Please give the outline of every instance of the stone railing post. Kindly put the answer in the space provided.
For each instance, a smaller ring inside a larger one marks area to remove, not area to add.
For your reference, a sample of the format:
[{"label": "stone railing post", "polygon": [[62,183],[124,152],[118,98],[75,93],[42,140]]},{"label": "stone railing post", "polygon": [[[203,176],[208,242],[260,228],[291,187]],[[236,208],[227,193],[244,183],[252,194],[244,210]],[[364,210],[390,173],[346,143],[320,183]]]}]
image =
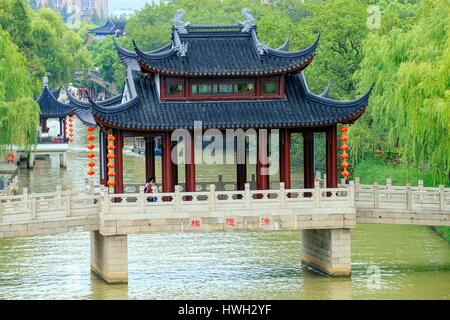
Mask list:
[{"label": "stone railing post", "polygon": [[386,181],[386,186],[387,190],[391,190],[392,188],[392,180],[391,178],[387,178]]},{"label": "stone railing post", "polygon": [[355,177],[354,183],[355,185],[355,190],[359,190],[360,188],[360,179],[359,177]]},{"label": "stone railing post", "polygon": [[340,181],[340,186],[342,187],[346,185],[346,179],[345,178],[341,178]]},{"label": "stone railing post", "polygon": [[373,187],[373,207],[375,208],[379,208],[379,186],[378,182],[374,182]]},{"label": "stone railing post", "polygon": [[327,185],[327,175],[325,174],[323,174],[322,187],[324,187],[324,189]]},{"label": "stone railing post", "polygon": [[57,207],[58,209],[62,208],[62,196],[61,185],[57,185],[56,187],[56,191],[55,196],[56,194],[56,198],[57,202],[56,200]]},{"label": "stone railing post", "polygon": [[181,207],[182,198],[181,193],[181,186],[176,184],[174,192],[174,196],[173,203],[174,201],[175,212],[179,212]]},{"label": "stone railing post", "polygon": [[210,206],[210,210],[213,211],[216,209],[216,191],[215,186],[214,184],[210,184],[210,191],[209,198]]},{"label": "stone railing post", "polygon": [[65,215],[66,217],[70,217],[71,215],[71,193],[70,191],[66,191],[65,194]]},{"label": "stone railing post", "polygon": [[424,197],[425,190],[424,189],[424,184],[423,180],[418,180],[418,185],[419,197],[420,201],[423,201]]},{"label": "stone railing post", "polygon": [[321,181],[315,180],[314,185],[314,196],[313,194],[314,200],[314,207],[316,208],[320,208],[321,193],[320,182]]},{"label": "stone railing post", "polygon": [[145,214],[145,201],[146,203],[145,187],[143,186],[139,186],[139,193],[138,197],[139,209],[142,214]]},{"label": "stone railing post", "polygon": [[37,198],[32,195],[30,196],[31,202],[31,220],[36,220],[37,218]]},{"label": "stone railing post", "polygon": [[351,181],[349,181],[348,194],[349,205],[351,208],[355,207],[355,185],[353,180]]},{"label": "stone railing post", "polygon": [[251,197],[250,190],[250,185],[249,183],[245,183],[244,197],[245,205],[245,209],[249,209],[250,207],[250,201]]},{"label": "stone railing post", "polygon": [[446,209],[445,192],[444,185],[439,185],[439,209],[440,211],[444,211]]},{"label": "stone railing post", "polygon": [[106,215],[109,213],[110,205],[110,201],[109,189],[104,189],[101,193],[101,200],[102,206],[101,215]]},{"label": "stone railing post", "polygon": [[279,192],[280,202],[280,206],[281,208],[285,208],[286,206],[286,199],[285,184],[284,182],[280,182],[280,188]]},{"label": "stone railing post", "polygon": [[407,210],[411,210],[412,208],[412,193],[411,184],[407,183],[409,184],[406,184],[405,196],[406,200],[406,208]]}]

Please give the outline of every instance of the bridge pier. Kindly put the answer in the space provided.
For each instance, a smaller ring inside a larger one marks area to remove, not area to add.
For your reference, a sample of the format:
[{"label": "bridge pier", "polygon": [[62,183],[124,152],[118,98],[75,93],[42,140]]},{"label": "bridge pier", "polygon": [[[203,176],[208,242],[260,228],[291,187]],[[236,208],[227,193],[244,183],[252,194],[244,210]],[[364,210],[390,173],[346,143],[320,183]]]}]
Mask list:
[{"label": "bridge pier", "polygon": [[124,283],[128,282],[128,260],[127,239],[127,235],[120,235],[104,236],[98,231],[91,231],[91,270],[98,275],[108,283]]},{"label": "bridge pier", "polygon": [[60,153],[59,157],[60,159],[60,167],[63,168],[67,168],[67,156],[66,152],[62,152],[64,153]]},{"label": "bridge pier", "polygon": [[301,257],[302,263],[328,275],[333,276],[351,276],[351,244],[350,229],[307,229],[302,231],[302,240]]}]

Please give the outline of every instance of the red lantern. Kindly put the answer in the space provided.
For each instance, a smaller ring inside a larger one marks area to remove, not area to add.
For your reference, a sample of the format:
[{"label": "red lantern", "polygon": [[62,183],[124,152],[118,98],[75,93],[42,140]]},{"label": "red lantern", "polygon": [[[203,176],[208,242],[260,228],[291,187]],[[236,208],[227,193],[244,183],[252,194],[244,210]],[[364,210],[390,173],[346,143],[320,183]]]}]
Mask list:
[{"label": "red lantern", "polygon": [[92,159],[96,156],[92,153],[90,153],[86,156],[90,159]]},{"label": "red lantern", "polygon": [[88,175],[91,176],[93,176],[95,173],[95,171],[91,169],[88,171]]},{"label": "red lantern", "polygon": [[109,178],[107,184],[112,189],[115,185],[115,179],[116,173],[114,172],[115,166],[114,162],[115,156],[114,152],[115,148],[114,143],[115,139],[115,135],[109,135],[108,138],[108,144],[107,148],[108,152],[107,159],[108,157],[108,162],[107,166],[108,168],[108,172],[107,174]]},{"label": "red lantern", "polygon": [[350,174],[347,170],[349,166],[348,161],[347,163],[348,156],[347,152],[349,148],[347,144],[345,143],[348,141],[348,137],[346,135],[348,128],[349,127],[343,126],[339,129],[342,133],[340,139],[342,143],[340,147],[341,152],[342,150],[341,159],[343,159],[341,166],[343,168],[343,172],[341,174],[344,179],[348,178]]}]

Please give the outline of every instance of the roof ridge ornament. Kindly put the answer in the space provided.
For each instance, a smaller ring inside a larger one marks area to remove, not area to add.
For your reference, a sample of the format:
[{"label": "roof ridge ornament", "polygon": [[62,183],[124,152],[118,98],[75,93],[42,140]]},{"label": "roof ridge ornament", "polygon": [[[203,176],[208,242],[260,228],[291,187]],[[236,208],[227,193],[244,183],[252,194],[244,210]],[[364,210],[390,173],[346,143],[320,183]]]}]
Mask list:
[{"label": "roof ridge ornament", "polygon": [[173,22],[174,22],[173,27],[181,34],[187,34],[188,32],[186,27],[190,25],[190,22],[184,22],[184,20],[185,14],[186,14],[184,9],[178,9],[174,19]]},{"label": "roof ridge ornament", "polygon": [[243,27],[241,31],[242,32],[248,32],[255,27],[255,21],[254,17],[250,14],[250,10],[247,8],[243,8],[241,11],[242,14],[246,20],[246,21],[240,23]]},{"label": "roof ridge ornament", "polygon": [[180,43],[179,45],[175,47],[176,51],[177,51],[177,55],[181,57],[185,57],[188,50],[188,43]]}]

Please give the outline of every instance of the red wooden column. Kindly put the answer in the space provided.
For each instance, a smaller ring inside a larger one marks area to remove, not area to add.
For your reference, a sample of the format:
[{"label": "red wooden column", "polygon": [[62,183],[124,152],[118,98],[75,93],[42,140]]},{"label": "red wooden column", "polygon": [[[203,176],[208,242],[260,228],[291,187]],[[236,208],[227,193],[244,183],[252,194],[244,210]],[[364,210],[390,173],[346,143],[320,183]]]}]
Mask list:
[{"label": "red wooden column", "polygon": [[269,189],[269,179],[268,170],[269,166],[268,161],[268,132],[265,136],[259,133],[258,131],[257,136],[257,151],[256,178],[257,190],[264,190]]},{"label": "red wooden column", "polygon": [[107,186],[107,174],[108,170],[107,165],[108,160],[107,157],[107,135],[104,130],[105,129],[100,129],[99,138],[99,159],[100,175],[99,173],[100,181],[100,185],[102,185]]},{"label": "red wooden column", "polygon": [[115,129],[114,128],[113,133],[115,137],[115,151],[114,149],[115,155],[115,159],[114,157],[115,165],[115,172],[116,174],[115,179],[116,185],[115,183],[114,193],[124,193],[124,189],[123,168],[123,147],[124,143],[122,132],[120,129]]},{"label": "red wooden column", "polygon": [[[236,170],[236,175],[237,179],[236,184],[236,190],[244,190],[245,188],[245,184],[247,181],[247,141],[245,137],[244,150],[237,150],[236,159],[237,165]],[[239,153],[241,153],[241,155],[239,158]]]},{"label": "red wooden column", "polygon": [[304,169],[304,188],[314,188],[314,132],[303,132],[303,147]]},{"label": "red wooden column", "polygon": [[[172,162],[173,164],[173,185],[175,186],[179,184],[178,177],[178,164],[174,162]],[[176,150],[177,153],[177,146],[178,142],[174,141],[172,143],[172,148]]]},{"label": "red wooden column", "polygon": [[280,182],[284,182],[286,190],[291,188],[290,162],[290,154],[291,136],[291,132],[287,129],[280,129],[280,156],[279,154],[280,161]]},{"label": "red wooden column", "polygon": [[165,132],[162,137],[162,188],[163,192],[174,192],[173,177],[173,167],[171,157],[171,149],[172,145],[171,136],[171,132]]},{"label": "red wooden column", "polygon": [[194,134],[192,131],[191,134],[189,138],[189,141],[186,141],[186,149],[185,147],[186,153],[185,151],[186,157],[185,172],[186,184],[186,191],[189,192],[195,192],[196,190],[195,164],[195,145]]},{"label": "red wooden column", "polygon": [[66,118],[64,118],[63,121],[63,135],[64,143],[68,142],[67,141],[67,135],[66,130],[67,132],[66,123]]},{"label": "red wooden column", "polygon": [[327,186],[329,188],[336,188],[338,184],[337,156],[337,129],[336,125],[335,125],[327,129],[326,134],[326,164]]},{"label": "red wooden column", "polygon": [[146,181],[150,176],[154,177],[154,178],[156,182],[155,161],[155,154],[154,150],[155,148],[154,137],[146,137],[144,138],[145,144],[145,163]]}]

